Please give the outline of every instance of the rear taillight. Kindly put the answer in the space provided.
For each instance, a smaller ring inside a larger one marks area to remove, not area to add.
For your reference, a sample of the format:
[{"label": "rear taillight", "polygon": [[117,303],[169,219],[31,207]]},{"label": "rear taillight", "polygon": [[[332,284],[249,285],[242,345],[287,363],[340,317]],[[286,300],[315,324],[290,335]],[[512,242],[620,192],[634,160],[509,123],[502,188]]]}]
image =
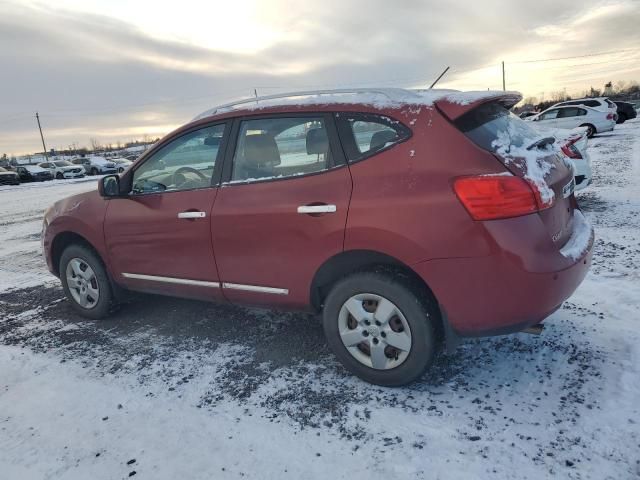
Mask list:
[{"label": "rear taillight", "polygon": [[613,113],[609,113],[606,118],[609,120],[614,120],[614,115]]},{"label": "rear taillight", "polygon": [[535,213],[552,206],[554,200],[547,201],[543,200],[539,190],[534,184],[522,178],[508,175],[484,175],[482,176],[462,177],[455,179],[453,186],[456,194],[474,220],[490,220],[514,217]]},{"label": "rear taillight", "polygon": [[562,152],[568,157],[574,159],[582,159],[582,156],[580,152],[577,148],[573,143],[567,143],[561,147]]}]

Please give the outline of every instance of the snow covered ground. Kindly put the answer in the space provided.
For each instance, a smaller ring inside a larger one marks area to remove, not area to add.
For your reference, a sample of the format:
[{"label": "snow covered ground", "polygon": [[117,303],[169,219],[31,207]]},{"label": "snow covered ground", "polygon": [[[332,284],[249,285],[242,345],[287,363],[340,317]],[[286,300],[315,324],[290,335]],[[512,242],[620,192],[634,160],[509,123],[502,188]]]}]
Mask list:
[{"label": "snow covered ground", "polygon": [[47,273],[38,249],[43,208],[58,198],[95,187],[95,179],[0,188],[0,479],[81,479],[146,478],[150,479],[303,478],[462,478],[466,479],[513,478],[628,479],[640,475],[640,121],[631,121],[589,141],[594,173],[593,185],[578,195],[580,203],[597,234],[592,271],[574,296],[548,320],[541,337],[523,334],[465,341],[454,354],[441,355],[431,372],[414,385],[400,389],[384,389],[364,384],[345,373],[326,348],[318,319],[305,315],[283,314],[142,295],[106,322],[86,321],[70,311],[56,280]]}]

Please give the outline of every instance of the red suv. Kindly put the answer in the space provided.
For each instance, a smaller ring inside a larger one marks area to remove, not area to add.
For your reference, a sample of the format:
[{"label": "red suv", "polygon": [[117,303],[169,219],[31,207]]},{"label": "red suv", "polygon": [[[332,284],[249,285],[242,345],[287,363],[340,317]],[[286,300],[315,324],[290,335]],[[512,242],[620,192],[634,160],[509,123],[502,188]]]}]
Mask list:
[{"label": "red suv", "polygon": [[572,294],[589,270],[594,233],[575,203],[572,169],[555,150],[554,138],[545,137],[507,110],[521,98],[514,93],[377,90],[304,93],[281,98],[271,97],[218,107],[165,137],[122,174],[102,177],[98,190],[73,196],[53,204],[44,217],[43,246],[49,269],[60,278],[69,301],[80,314],[95,319],[107,316],[126,290],[285,309],[321,311],[328,343],[345,367],[368,382],[392,387],[416,380],[430,364],[440,343],[451,345],[458,337],[493,335],[520,331],[539,323]]}]

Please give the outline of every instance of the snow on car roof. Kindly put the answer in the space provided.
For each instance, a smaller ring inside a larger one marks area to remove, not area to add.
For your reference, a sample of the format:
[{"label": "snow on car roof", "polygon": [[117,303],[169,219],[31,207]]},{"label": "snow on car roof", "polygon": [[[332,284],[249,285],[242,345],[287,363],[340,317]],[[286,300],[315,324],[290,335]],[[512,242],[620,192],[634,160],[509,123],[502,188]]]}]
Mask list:
[{"label": "snow on car roof", "polygon": [[430,89],[374,88],[366,89],[340,89],[296,92],[253,98],[247,98],[221,105],[205,111],[195,117],[192,121],[199,120],[217,114],[240,110],[254,110],[282,106],[297,106],[343,104],[362,104],[380,108],[398,107],[405,104],[431,107],[436,101],[447,101],[465,106],[480,100],[501,97],[507,95],[521,95],[517,92],[489,91],[475,91],[463,92],[447,89]]}]

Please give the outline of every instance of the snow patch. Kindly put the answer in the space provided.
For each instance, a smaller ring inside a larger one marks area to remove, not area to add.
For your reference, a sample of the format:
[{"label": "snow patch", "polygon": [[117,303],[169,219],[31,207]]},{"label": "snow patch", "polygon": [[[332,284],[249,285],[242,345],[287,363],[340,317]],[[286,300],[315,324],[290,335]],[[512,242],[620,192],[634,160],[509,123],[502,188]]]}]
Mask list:
[{"label": "snow patch", "polygon": [[565,245],[559,252],[565,257],[575,261],[582,257],[589,246],[592,236],[594,235],[593,228],[580,210],[575,210],[573,220],[573,231],[571,237]]}]

